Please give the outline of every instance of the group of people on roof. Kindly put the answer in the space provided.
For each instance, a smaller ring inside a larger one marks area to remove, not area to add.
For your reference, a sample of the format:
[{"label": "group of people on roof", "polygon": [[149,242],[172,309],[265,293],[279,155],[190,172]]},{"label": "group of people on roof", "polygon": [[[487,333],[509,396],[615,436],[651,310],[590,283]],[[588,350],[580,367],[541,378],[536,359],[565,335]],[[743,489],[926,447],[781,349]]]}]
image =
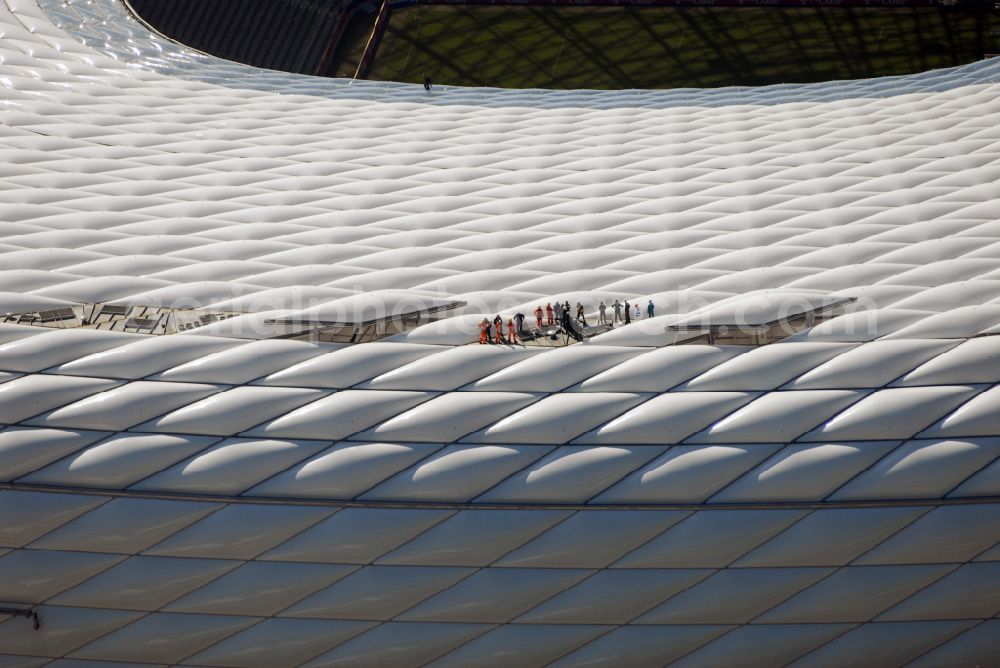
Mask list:
[{"label": "group of people on roof", "polygon": [[[498,313],[492,321],[484,317],[480,324],[480,344],[497,343],[518,343],[519,333],[524,332],[523,324],[525,317],[523,313],[517,313],[506,322],[507,335],[504,337],[504,320]],[[551,302],[544,306],[538,305],[534,311],[537,329],[541,331],[545,327],[561,326],[566,331],[571,330],[571,307],[569,301],[561,303],[557,300],[554,307]],[[608,321],[608,307],[603,300],[599,302],[598,311],[599,315],[597,324],[614,327],[615,323],[630,324],[633,318],[637,320],[642,319],[642,310],[637,299],[634,304],[616,299],[611,306],[611,322]],[[585,327],[588,326],[584,305],[578,301],[575,308],[575,322]],[[650,299],[646,307],[646,318],[654,318],[655,310],[654,302]]]}]

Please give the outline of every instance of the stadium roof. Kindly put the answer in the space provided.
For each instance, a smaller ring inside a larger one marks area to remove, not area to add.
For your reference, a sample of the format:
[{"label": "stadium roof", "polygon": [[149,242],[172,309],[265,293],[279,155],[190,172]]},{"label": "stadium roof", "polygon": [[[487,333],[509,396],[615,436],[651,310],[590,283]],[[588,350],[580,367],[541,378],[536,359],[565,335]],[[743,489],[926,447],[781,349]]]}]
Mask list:
[{"label": "stadium roof", "polygon": [[[0,329],[0,602],[40,613],[40,630],[16,616],[0,622],[0,664],[45,665],[51,660],[202,666],[489,665],[761,665],[950,665],[997,663],[1000,501],[1000,148],[998,60],[901,78],[742,90],[650,92],[434,90],[262,72],[193,52],[147,31],[116,0],[1,0],[0,13],[0,313],[17,314]],[[481,318],[525,312],[555,300],[585,303],[591,318],[599,300],[654,301],[657,314],[559,349],[473,345]],[[454,315],[359,346],[260,337],[267,321],[369,302],[382,293],[409,304],[465,303]],[[674,345],[677,327],[693,322],[762,324],[835,301],[843,309],[770,345]],[[182,333],[162,336],[102,328],[100,318],[150,320],[181,311],[199,316]]]}]

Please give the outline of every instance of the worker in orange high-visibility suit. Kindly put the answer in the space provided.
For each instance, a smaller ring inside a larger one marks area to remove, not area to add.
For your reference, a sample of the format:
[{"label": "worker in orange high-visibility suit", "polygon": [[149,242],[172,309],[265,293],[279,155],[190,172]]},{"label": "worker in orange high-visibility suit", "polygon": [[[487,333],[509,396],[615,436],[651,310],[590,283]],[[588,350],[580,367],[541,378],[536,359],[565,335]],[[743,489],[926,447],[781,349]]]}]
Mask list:
[{"label": "worker in orange high-visibility suit", "polygon": [[535,314],[537,323],[537,327],[540,329],[543,325],[543,311],[540,305],[535,309]]},{"label": "worker in orange high-visibility suit", "polygon": [[495,343],[499,344],[504,343],[503,334],[503,324],[502,319],[498,314],[494,319],[493,323],[495,330],[494,334],[495,338]]},{"label": "worker in orange high-visibility suit", "polygon": [[555,324],[554,313],[551,303],[548,303],[545,308],[546,314],[546,324],[550,326]]},{"label": "worker in orange high-visibility suit", "polygon": [[515,325],[513,319],[509,319],[507,324],[508,336],[508,341],[512,344],[517,343],[518,339],[516,330]]},{"label": "worker in orange high-visibility suit", "polygon": [[489,337],[488,333],[490,328],[490,322],[484,317],[480,325],[480,330],[481,330],[479,342],[481,344],[489,344]]}]

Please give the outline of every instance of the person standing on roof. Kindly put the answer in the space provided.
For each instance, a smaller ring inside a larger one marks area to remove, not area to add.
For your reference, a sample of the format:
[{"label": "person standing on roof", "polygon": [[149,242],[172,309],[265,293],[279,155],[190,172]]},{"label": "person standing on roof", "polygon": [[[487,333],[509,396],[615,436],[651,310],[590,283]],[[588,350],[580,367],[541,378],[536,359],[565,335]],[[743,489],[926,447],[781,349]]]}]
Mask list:
[{"label": "person standing on roof", "polygon": [[625,325],[631,324],[631,315],[630,317],[631,310],[630,303],[626,300],[624,304],[624,321]]},{"label": "person standing on roof", "polygon": [[620,301],[616,298],[612,306],[613,310],[613,320],[612,325],[617,322],[622,322],[621,313],[622,305]]},{"label": "person standing on roof", "polygon": [[543,326],[543,311],[540,305],[536,307],[534,313],[536,318],[537,328],[541,329]]},{"label": "person standing on roof", "polygon": [[481,330],[479,342],[481,344],[489,344],[489,336],[490,324],[488,320],[484,317],[480,324],[480,330]]},{"label": "person standing on roof", "polygon": [[513,319],[509,319],[507,324],[508,342],[511,344],[516,344],[518,341],[517,333]]},{"label": "person standing on roof", "polygon": [[493,324],[495,328],[495,343],[499,344],[504,342],[503,335],[503,321],[501,317],[497,314],[493,320]]},{"label": "person standing on roof", "polygon": [[550,326],[555,324],[554,312],[551,303],[547,303],[545,308],[546,318],[546,325]]},{"label": "person standing on roof", "polygon": [[606,306],[601,299],[599,306],[599,324],[607,324],[606,317]]},{"label": "person standing on roof", "polygon": [[642,316],[641,315],[641,310],[640,306],[637,301],[634,306],[635,306],[634,316],[636,320],[640,320]]},{"label": "person standing on roof", "polygon": [[516,324],[518,332],[524,332],[523,322],[525,317],[523,313],[518,312],[514,317]]},{"label": "person standing on roof", "polygon": [[652,300],[649,300],[647,307],[647,318],[653,318],[654,316],[654,304]]}]

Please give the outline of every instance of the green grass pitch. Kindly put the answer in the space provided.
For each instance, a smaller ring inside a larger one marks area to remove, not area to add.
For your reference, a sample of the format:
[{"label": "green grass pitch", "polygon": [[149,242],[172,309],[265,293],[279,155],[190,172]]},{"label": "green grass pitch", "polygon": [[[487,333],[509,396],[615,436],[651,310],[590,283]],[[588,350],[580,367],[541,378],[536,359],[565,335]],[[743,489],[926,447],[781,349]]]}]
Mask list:
[{"label": "green grass pitch", "polygon": [[999,51],[997,35],[990,35],[991,13],[978,20],[973,12],[930,8],[714,8],[508,7],[423,5],[393,10],[368,78],[421,83],[426,74],[437,84],[474,86],[613,89],[707,87],[819,81],[903,74],[972,62],[984,52]]}]

